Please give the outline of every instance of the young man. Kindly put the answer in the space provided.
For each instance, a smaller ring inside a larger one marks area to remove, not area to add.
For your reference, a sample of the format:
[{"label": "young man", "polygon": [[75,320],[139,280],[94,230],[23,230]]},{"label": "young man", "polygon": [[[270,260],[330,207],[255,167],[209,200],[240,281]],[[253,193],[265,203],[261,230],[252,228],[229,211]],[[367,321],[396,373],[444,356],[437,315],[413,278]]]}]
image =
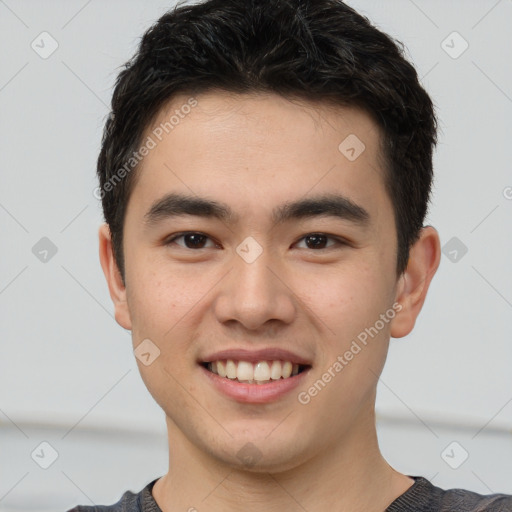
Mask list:
[{"label": "young man", "polygon": [[106,221],[99,233],[101,263],[115,308],[116,322],[132,332],[134,350],[145,385],[166,414],[169,443],[169,471],[136,494],[127,491],[115,506],[75,507],[74,511],[328,511],[512,511],[512,496],[483,496],[464,490],[443,491],[421,477],[402,475],[389,466],[378,449],[374,410],[377,381],[384,365],[390,337],[403,337],[412,331],[440,259],[439,237],[431,226],[423,227],[432,179],[432,154],[436,141],[436,122],[432,102],[396,43],[339,0],[211,0],[192,6],[182,6],[164,15],[144,36],[137,54],[118,77],[98,161],[99,189]]}]

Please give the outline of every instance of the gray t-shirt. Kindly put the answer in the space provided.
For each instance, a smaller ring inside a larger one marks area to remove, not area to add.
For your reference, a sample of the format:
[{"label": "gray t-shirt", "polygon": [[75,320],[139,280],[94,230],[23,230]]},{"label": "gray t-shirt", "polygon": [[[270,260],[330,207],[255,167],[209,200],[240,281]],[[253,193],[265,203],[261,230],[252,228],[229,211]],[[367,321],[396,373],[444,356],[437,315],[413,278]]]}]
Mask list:
[{"label": "gray t-shirt", "polygon": [[[415,481],[411,487],[394,501],[384,512],[512,512],[512,496],[503,494],[481,495],[470,491],[459,489],[444,490],[433,485],[425,477],[412,477]],[[77,506],[67,512],[162,512],[153,497],[151,491],[158,478],[151,482],[137,494],[127,490],[116,504],[108,506]]]}]

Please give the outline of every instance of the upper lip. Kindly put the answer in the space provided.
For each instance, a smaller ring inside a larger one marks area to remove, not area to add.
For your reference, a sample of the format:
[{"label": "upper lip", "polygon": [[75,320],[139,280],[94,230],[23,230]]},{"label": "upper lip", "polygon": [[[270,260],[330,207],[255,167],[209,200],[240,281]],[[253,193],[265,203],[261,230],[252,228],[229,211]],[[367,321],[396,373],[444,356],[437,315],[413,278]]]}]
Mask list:
[{"label": "upper lip", "polygon": [[287,350],[279,348],[267,348],[265,349],[254,350],[240,349],[227,349],[208,354],[203,358],[200,359],[200,363],[210,362],[222,360],[228,360],[245,361],[255,363],[261,361],[271,361],[275,360],[288,361],[293,364],[306,365],[311,366],[311,361],[299,355]]}]

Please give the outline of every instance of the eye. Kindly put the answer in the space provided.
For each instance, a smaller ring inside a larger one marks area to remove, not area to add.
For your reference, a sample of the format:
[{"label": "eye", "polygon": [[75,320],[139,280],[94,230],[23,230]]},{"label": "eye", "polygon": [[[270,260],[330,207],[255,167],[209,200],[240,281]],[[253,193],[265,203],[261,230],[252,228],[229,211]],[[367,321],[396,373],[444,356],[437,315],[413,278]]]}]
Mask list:
[{"label": "eye", "polygon": [[[186,232],[176,234],[166,240],[164,244],[169,246],[174,244],[187,249],[200,249],[216,247],[220,247],[219,245],[206,235],[200,232]],[[322,233],[311,233],[300,239],[299,246],[304,240],[305,246],[298,248],[302,248],[318,250],[327,249],[337,245],[347,245],[344,241],[338,238]],[[181,243],[177,241],[181,239]]]},{"label": "eye", "polygon": [[[182,247],[190,249],[199,249],[208,248],[205,243],[209,240],[211,243],[210,247],[215,247],[219,244],[214,243],[208,236],[202,233],[198,232],[187,232],[174,235],[165,241],[165,245],[171,245],[174,243]],[[184,243],[178,243],[175,241],[182,239]]]},{"label": "eye", "polygon": [[[324,249],[329,248],[336,244],[340,245],[344,245],[343,241],[337,238],[321,233],[311,233],[302,238],[301,241],[304,240],[306,245],[306,248],[311,249]],[[335,242],[330,245],[326,245],[328,240]]]}]

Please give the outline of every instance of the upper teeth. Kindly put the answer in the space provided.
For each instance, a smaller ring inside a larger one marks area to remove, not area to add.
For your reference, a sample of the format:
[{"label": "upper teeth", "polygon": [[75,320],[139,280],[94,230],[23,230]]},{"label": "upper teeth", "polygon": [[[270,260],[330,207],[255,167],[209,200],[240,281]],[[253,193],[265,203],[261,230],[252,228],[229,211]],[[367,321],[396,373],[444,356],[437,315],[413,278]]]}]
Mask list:
[{"label": "upper teeth", "polygon": [[299,373],[299,364],[293,364],[289,361],[260,361],[254,364],[246,361],[221,360],[208,363],[208,369],[222,377],[226,377],[230,379],[237,379],[241,382],[254,383],[268,382],[271,380],[277,380],[281,378],[286,378]]}]

